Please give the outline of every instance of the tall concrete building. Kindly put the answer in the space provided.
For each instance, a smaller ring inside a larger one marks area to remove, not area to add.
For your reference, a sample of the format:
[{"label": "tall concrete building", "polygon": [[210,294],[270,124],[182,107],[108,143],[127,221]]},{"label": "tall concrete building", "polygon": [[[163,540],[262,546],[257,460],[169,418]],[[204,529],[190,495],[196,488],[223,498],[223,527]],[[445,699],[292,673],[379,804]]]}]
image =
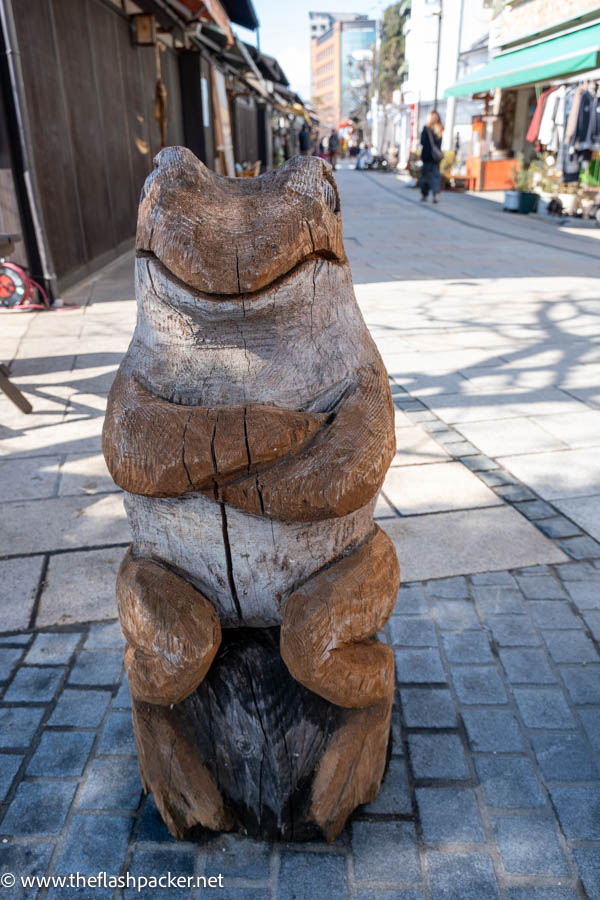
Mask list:
[{"label": "tall concrete building", "polygon": [[374,51],[376,36],[376,23],[365,15],[346,13],[309,12],[311,42],[311,78],[312,100],[323,126],[334,127],[349,116],[360,100],[365,63],[372,66],[370,55]]}]

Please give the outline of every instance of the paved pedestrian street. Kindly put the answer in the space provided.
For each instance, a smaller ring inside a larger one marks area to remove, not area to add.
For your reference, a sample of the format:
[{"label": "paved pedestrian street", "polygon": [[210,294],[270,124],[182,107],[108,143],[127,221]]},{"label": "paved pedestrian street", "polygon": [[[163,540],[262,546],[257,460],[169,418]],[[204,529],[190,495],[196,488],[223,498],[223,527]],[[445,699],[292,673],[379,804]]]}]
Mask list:
[{"label": "paved pedestrian street", "polygon": [[114,596],[116,570],[130,538],[120,495],[101,460],[100,436],[106,396],[135,322],[131,253],[64,295],[81,308],[46,314],[1,316],[0,355],[35,407],[27,418],[0,397],[0,801],[0,872],[18,877],[5,897],[135,897],[136,889],[21,888],[18,879],[25,875],[98,874],[223,876],[224,888],[146,890],[141,896],[293,900],[600,900],[600,307],[598,297],[600,233],[503,213],[498,205],[476,197],[443,194],[439,207],[418,203],[418,195],[394,175],[339,170],[346,246],[362,311],[387,365],[396,411],[397,453],[384,485],[375,516],[396,544],[404,579],[384,637],[395,649],[397,686],[391,760],[377,801],[358,810],[337,842],[270,845],[236,836],[202,833],[189,843],[171,840],[150,797],[141,796]]}]

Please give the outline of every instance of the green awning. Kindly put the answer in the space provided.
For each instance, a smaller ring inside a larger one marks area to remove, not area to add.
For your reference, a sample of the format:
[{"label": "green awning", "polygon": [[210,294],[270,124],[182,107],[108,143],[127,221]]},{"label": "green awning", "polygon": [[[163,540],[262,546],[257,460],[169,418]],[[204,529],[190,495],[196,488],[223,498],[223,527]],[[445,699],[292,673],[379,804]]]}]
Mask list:
[{"label": "green awning", "polygon": [[495,57],[491,62],[472,73],[446,90],[444,96],[461,96],[491,91],[497,88],[504,88],[537,82],[542,82],[583,71],[594,69],[600,67],[600,22],[574,32],[552,38],[531,46]]}]

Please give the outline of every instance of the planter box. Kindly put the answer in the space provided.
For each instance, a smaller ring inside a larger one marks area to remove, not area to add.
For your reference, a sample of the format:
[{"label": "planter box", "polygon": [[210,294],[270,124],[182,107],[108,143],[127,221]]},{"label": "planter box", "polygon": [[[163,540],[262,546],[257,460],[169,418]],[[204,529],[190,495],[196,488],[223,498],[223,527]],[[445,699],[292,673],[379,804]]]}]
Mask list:
[{"label": "planter box", "polygon": [[527,192],[519,192],[518,211],[521,214],[528,214],[534,211],[537,205],[538,197],[537,193]]}]

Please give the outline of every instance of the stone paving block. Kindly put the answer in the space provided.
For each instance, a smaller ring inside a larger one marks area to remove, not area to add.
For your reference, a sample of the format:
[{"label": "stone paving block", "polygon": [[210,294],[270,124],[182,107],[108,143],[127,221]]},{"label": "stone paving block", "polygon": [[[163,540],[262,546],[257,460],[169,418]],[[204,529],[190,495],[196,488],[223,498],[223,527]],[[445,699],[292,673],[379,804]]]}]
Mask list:
[{"label": "stone paving block", "polygon": [[576,560],[582,560],[600,557],[600,544],[596,541],[589,537],[585,536],[563,539],[557,542],[561,549],[572,558]]},{"label": "stone paving block", "polygon": [[592,562],[570,562],[556,567],[556,571],[563,581],[567,583],[567,590],[569,590],[572,582],[579,582],[579,581],[595,583],[600,589],[600,575]]},{"label": "stone paving block", "polygon": [[456,694],[461,704],[471,705],[505,704],[508,700],[502,681],[495,666],[472,666],[452,667],[452,678]]},{"label": "stone paving block", "polygon": [[79,654],[71,672],[68,685],[111,685],[116,684],[120,681],[123,662],[123,653],[119,650],[82,650]]},{"label": "stone paving block", "polygon": [[[88,496],[78,496],[22,501],[11,504],[11,522],[0,528],[0,543],[6,553],[16,554],[45,552],[53,550],[119,543],[127,543],[130,539],[130,533],[125,517],[122,494],[116,493],[108,495]],[[40,528],[38,523],[52,521],[52,528]],[[66,425],[58,425],[58,429],[66,429]]]},{"label": "stone paving block", "polygon": [[600,841],[600,786],[551,786],[549,791],[563,831],[568,840]]},{"label": "stone paving block", "polygon": [[589,900],[600,900],[600,851],[596,848],[585,849],[573,849],[572,853]]},{"label": "stone paving block", "polygon": [[364,890],[366,891],[359,890],[354,894],[355,900],[424,900],[424,896],[423,891],[407,889],[400,889],[396,890],[384,890],[378,891]]},{"label": "stone paving block", "polygon": [[549,888],[545,887],[537,888],[526,887],[524,888],[515,888],[508,891],[507,895],[509,900],[578,900],[578,896],[574,891],[569,888]]},{"label": "stone paving block", "polygon": [[321,853],[306,851],[281,852],[279,879],[279,900],[346,900],[347,894],[345,864],[345,857],[334,853]]},{"label": "stone paving block", "polygon": [[551,728],[558,729],[570,729],[575,727],[575,722],[564,697],[562,692],[555,688],[525,688],[519,687],[514,689],[513,693],[525,725],[530,728],[545,729]]},{"label": "stone paving block", "polygon": [[103,755],[136,755],[136,748],[130,712],[114,712],[109,715],[97,748],[97,753]]},{"label": "stone paving block", "polygon": [[21,458],[0,460],[0,502],[35,499],[54,496],[57,485],[60,457],[56,456],[47,456],[40,458]]},{"label": "stone paving block", "polygon": [[4,681],[8,681],[12,673],[23,653],[23,648],[9,648],[5,647],[0,649],[0,682]]},{"label": "stone paving block", "polygon": [[354,877],[356,881],[419,882],[422,877],[417,849],[414,825],[408,822],[355,822],[352,826],[352,853],[354,864]]},{"label": "stone paving block", "polygon": [[513,588],[516,587],[516,581],[512,573],[499,571],[500,572],[491,572],[475,574],[470,577],[471,583],[476,586],[491,585],[499,587]]},{"label": "stone paving block", "polygon": [[377,799],[373,802],[364,806],[364,812],[371,814],[390,814],[399,815],[412,813],[412,806],[405,762],[401,759],[392,759],[389,763]]},{"label": "stone paving block", "polygon": [[19,646],[23,647],[28,644],[31,639],[31,634],[14,634],[12,635],[0,636],[0,646]]},{"label": "stone paving block", "polygon": [[125,642],[118,620],[111,623],[92,625],[89,630],[88,636],[84,645],[84,649],[89,650],[109,648],[112,649],[123,649]]},{"label": "stone paving block", "polygon": [[457,722],[455,709],[449,690],[427,687],[425,688],[402,688],[400,692],[405,724],[410,728],[427,728],[456,727]]},{"label": "stone paving block", "polygon": [[516,615],[524,615],[526,611],[521,592],[515,588],[488,585],[474,587],[473,592],[480,614],[484,617],[507,614]]},{"label": "stone paving block", "polygon": [[414,586],[409,585],[405,586],[401,586],[398,592],[396,603],[394,608],[393,615],[422,615],[428,612],[427,600],[423,588],[418,585]]},{"label": "stone paving block", "polygon": [[[23,844],[11,843],[0,846],[0,874],[10,873],[15,875],[36,877],[43,876],[46,871],[54,850],[54,846],[45,842],[36,844]],[[15,886],[12,890],[10,900],[30,900],[38,892]]]},{"label": "stone paving block", "polygon": [[600,706],[593,708],[583,708],[578,710],[578,714],[583,723],[585,731],[592,746],[596,751],[600,751]]},{"label": "stone paving block", "polygon": [[46,703],[53,699],[65,670],[62,668],[22,667],[17,672],[4,696],[4,702],[17,702]]},{"label": "stone paving block", "polygon": [[446,656],[450,663],[490,663],[494,661],[487,636],[482,630],[478,632],[452,633],[445,633],[442,637],[443,644]]},{"label": "stone paving block", "polygon": [[564,563],[569,558],[534,526],[508,505],[496,507],[406,517],[382,522],[383,528],[396,545],[402,564],[404,578],[411,581],[508,569],[542,563]]},{"label": "stone paving block", "polygon": [[455,457],[462,458],[469,456],[480,456],[480,449],[469,442],[465,441],[460,442],[454,442],[448,445],[448,449],[450,454]]},{"label": "stone paving block", "polygon": [[416,795],[424,842],[432,843],[482,843],[486,840],[482,825],[476,798],[472,788],[439,787],[416,788]]},{"label": "stone paving block", "polygon": [[565,517],[559,516],[546,519],[539,522],[538,526],[542,532],[552,539],[558,539],[577,536],[581,533],[581,529]]},{"label": "stone paving block", "polygon": [[7,794],[24,757],[20,754],[14,754],[0,753],[0,802],[3,801]]},{"label": "stone paving block", "polygon": [[[247,837],[240,837],[236,835],[221,834],[209,836],[206,846],[206,861],[204,873],[207,877],[216,876],[223,873],[225,885],[232,878],[240,878],[252,880],[267,880],[270,875],[270,864],[272,853],[272,846],[267,842],[254,840]],[[158,850],[160,855],[170,857],[172,853]]]},{"label": "stone paving block", "polygon": [[170,834],[157,808],[152,794],[147,794],[142,801],[142,810],[139,819],[135,838],[138,843],[149,842],[154,844],[171,843],[176,843],[175,839]]},{"label": "stone paving block", "polygon": [[544,778],[551,781],[579,781],[594,780],[600,778],[600,773],[586,742],[578,733],[565,733],[561,734],[545,733],[534,733],[530,737],[536,757]]},{"label": "stone paving block", "polygon": [[428,465],[425,471],[419,466],[410,465],[393,467],[388,470],[383,486],[383,491],[400,513],[407,516],[413,514],[496,505],[501,502],[493,492],[459,462],[433,462]]},{"label": "stone paving block", "polygon": [[42,633],[37,635],[25,658],[27,664],[55,665],[60,664],[68,664],[81,638],[81,633]]},{"label": "stone paving block", "polygon": [[[114,619],[117,615],[115,592],[116,576],[125,552],[124,546],[97,550],[76,551],[53,556],[50,561],[44,589],[42,593],[36,624],[40,627],[109,619]],[[103,542],[110,543],[122,540],[122,535],[116,534]]]},{"label": "stone paving block", "polygon": [[600,662],[600,658],[591,641],[582,631],[543,631],[543,638],[554,661],[558,663],[577,663]]},{"label": "stone paving block", "polygon": [[428,619],[422,618],[393,616],[389,622],[389,627],[392,646],[438,647],[438,641],[434,623]]},{"label": "stone paving block", "polygon": [[94,728],[100,725],[111,697],[110,693],[106,691],[84,691],[65,688],[59,698],[55,708],[47,724],[54,726],[75,726],[83,728]]},{"label": "stone paving block", "polygon": [[534,453],[523,455],[501,457],[498,461],[500,465],[528,485],[544,500],[562,499],[578,496],[589,496],[600,491],[600,465],[596,449],[589,448],[574,450],[566,450],[549,453]]},{"label": "stone paving block", "polygon": [[595,496],[576,497],[557,500],[555,504],[559,510],[575,522],[581,529],[589,534],[593,538],[600,541],[600,499],[597,491]]},{"label": "stone paving block", "polygon": [[0,747],[12,749],[27,748],[37,729],[46,709],[38,707],[8,707],[0,708]]},{"label": "stone paving block", "polygon": [[[175,853],[169,850],[154,848],[150,850],[136,848],[128,868],[128,872],[137,877],[144,876],[148,878],[152,876],[158,877],[170,873],[174,879],[180,876],[188,877],[194,875],[196,858],[195,852],[185,850]],[[142,893],[153,894],[165,900],[180,900],[189,896],[191,891],[187,888],[169,887],[157,890],[148,888]],[[132,900],[141,896],[137,888],[132,887],[123,891],[124,900]],[[218,888],[214,892],[221,898],[221,892]]]},{"label": "stone paving block", "polygon": [[26,629],[28,628],[41,575],[44,557],[39,556],[20,559],[0,560],[0,629],[7,632]]},{"label": "stone paving block", "polygon": [[396,678],[399,683],[439,683],[446,682],[447,678],[442,666],[438,650],[428,648],[419,650],[395,650]]},{"label": "stone paving block", "polygon": [[131,709],[132,702],[126,676],[125,675],[115,698],[113,701],[113,708]]},{"label": "stone paving block", "polygon": [[545,684],[556,683],[556,678],[551,669],[545,651],[536,649],[512,649],[507,648],[499,650],[499,655],[509,681],[516,684],[523,683]]},{"label": "stone paving block", "polygon": [[474,751],[487,752],[519,752],[524,750],[523,738],[517,721],[511,710],[489,710],[465,709],[462,714],[470,744]]},{"label": "stone paving block", "polygon": [[528,612],[535,624],[542,629],[579,629],[583,627],[582,620],[572,612],[567,603],[559,601],[550,601],[537,600],[528,602]]},{"label": "stone paving block", "polygon": [[462,744],[458,735],[448,733],[438,734],[408,734],[412,770],[415,779],[445,779],[460,780],[470,778]]},{"label": "stone paving block", "polygon": [[429,595],[432,599],[457,600],[469,599],[469,593],[467,581],[464,577],[452,577],[448,578],[436,579],[428,583],[427,587]]},{"label": "stone paving block", "polygon": [[[265,888],[261,886],[260,887],[250,888],[236,887],[219,889],[218,896],[220,900],[264,900],[265,894]],[[197,894],[193,897],[201,897],[201,894]],[[302,896],[306,896],[304,893]]]},{"label": "stone paving block", "polygon": [[474,422],[461,423],[457,428],[469,441],[476,445],[483,453],[495,458],[508,455],[527,453],[532,451],[565,449],[564,443],[549,433],[539,425],[525,417],[514,417],[510,419],[500,419],[496,421]]},{"label": "stone paving block", "polygon": [[600,704],[600,666],[592,665],[573,668],[561,666],[561,675],[573,702],[579,705]]},{"label": "stone paving block", "polygon": [[499,897],[492,861],[486,853],[456,853],[452,854],[429,852],[427,858],[432,900],[485,900],[495,900]]},{"label": "stone paving block", "polygon": [[471,628],[479,628],[480,624],[475,607],[472,603],[458,600],[432,600],[431,607],[432,614],[441,630],[446,631],[462,631]]},{"label": "stone paving block", "polygon": [[491,807],[508,809],[545,807],[545,797],[535,772],[533,764],[526,758],[503,756],[479,756],[474,759],[486,803]]},{"label": "stone paving block", "polygon": [[512,480],[510,475],[498,469],[494,471],[479,471],[478,476],[487,485],[494,488],[507,483]]},{"label": "stone paving block", "polygon": [[73,783],[49,782],[21,782],[0,826],[0,833],[17,836],[58,834],[61,830],[73,799],[77,785]]},{"label": "stone paving block", "polygon": [[390,465],[395,466],[420,465],[449,459],[449,454],[442,445],[431,437],[423,428],[416,425],[411,425],[396,429],[396,453]]},{"label": "stone paving block", "polygon": [[511,484],[509,485],[501,485],[495,488],[497,494],[507,501],[512,503],[521,502],[534,499],[534,494],[527,488],[518,484]]},{"label": "stone paving block", "polygon": [[141,792],[140,778],[136,759],[125,759],[99,758],[94,760],[89,768],[86,781],[78,798],[78,805],[80,809],[137,809]]},{"label": "stone paving block", "polygon": [[525,617],[516,615],[506,615],[504,616],[488,616],[485,620],[487,626],[490,630],[495,641],[501,647],[532,647],[540,645],[540,640],[532,624]]},{"label": "stone paving block", "polygon": [[579,610],[600,610],[600,580],[597,581],[577,581],[569,582],[567,587],[569,595]]},{"label": "stone paving block", "polygon": [[598,641],[600,641],[600,611],[593,610],[584,612],[583,617],[584,620],[593,637]]},{"label": "stone paving block", "polygon": [[70,824],[56,868],[57,873],[66,874],[77,872],[82,874],[93,875],[100,871],[119,872],[134,820],[130,817],[101,815],[88,815],[84,816],[74,816]]},{"label": "stone paving block", "polygon": [[497,463],[492,459],[482,454],[478,454],[471,456],[466,456],[460,459],[461,462],[474,472],[485,472],[498,469]]},{"label": "stone paving block", "polygon": [[563,586],[559,580],[552,575],[528,575],[522,574],[517,576],[517,581],[523,593],[527,599],[534,600],[560,600],[565,599],[567,595]]},{"label": "stone paving block", "polygon": [[532,875],[551,876],[568,875],[568,865],[561,848],[553,821],[547,821],[539,819],[514,817],[498,819],[495,823],[496,838],[503,866],[507,873],[513,875]]},{"label": "stone paving block", "polygon": [[83,455],[69,455],[60,468],[59,496],[78,495],[86,495],[118,491],[117,487],[110,476],[102,453],[96,454],[87,453]]},{"label": "stone paving block", "polygon": [[551,517],[557,515],[553,507],[541,500],[531,500],[533,501],[519,502],[515,503],[515,508],[530,520],[534,521]]},{"label": "stone paving block", "polygon": [[42,736],[39,746],[27,768],[26,775],[31,776],[37,776],[42,777],[50,774],[54,777],[76,777],[82,775],[94,740],[95,735],[87,732],[62,732],[46,731]]}]

